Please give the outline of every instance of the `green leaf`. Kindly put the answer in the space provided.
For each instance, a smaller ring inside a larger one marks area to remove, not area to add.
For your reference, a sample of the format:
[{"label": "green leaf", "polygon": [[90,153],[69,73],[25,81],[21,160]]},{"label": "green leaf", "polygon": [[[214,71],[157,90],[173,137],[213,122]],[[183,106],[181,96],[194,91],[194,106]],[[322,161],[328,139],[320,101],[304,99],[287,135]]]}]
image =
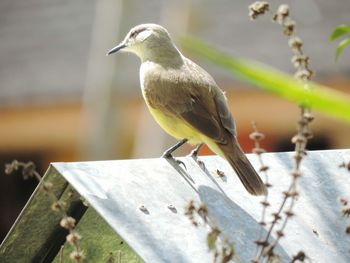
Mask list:
[{"label": "green leaf", "polygon": [[338,25],[329,37],[329,40],[332,41],[338,38],[343,36],[348,33],[350,33],[350,26],[346,25],[339,25],[339,27]]},{"label": "green leaf", "polygon": [[266,65],[253,61],[245,59],[240,59],[211,47],[199,40],[189,37],[181,38],[181,42],[184,47],[196,54],[224,68],[233,74],[238,76],[262,89],[294,102],[301,104],[306,104],[310,106],[314,109],[327,114],[330,116],[346,121],[350,124],[350,97],[348,94],[325,87],[312,82],[308,83],[308,89],[305,88],[305,84],[289,75]]},{"label": "green leaf", "polygon": [[345,47],[346,46],[350,43],[350,37],[348,38],[347,38],[340,42],[336,50],[336,61],[337,61],[340,55]]}]

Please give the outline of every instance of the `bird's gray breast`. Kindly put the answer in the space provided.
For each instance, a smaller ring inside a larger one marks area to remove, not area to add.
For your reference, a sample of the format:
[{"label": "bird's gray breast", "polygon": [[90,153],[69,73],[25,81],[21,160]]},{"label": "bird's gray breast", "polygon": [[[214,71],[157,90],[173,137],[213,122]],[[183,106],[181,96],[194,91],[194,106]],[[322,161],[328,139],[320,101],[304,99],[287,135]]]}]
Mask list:
[{"label": "bird's gray breast", "polygon": [[144,98],[151,107],[162,110],[169,113],[178,114],[189,109],[191,106],[191,89],[190,79],[186,70],[174,68],[165,68],[159,65],[156,65],[149,63],[141,66],[140,72],[141,86]]}]

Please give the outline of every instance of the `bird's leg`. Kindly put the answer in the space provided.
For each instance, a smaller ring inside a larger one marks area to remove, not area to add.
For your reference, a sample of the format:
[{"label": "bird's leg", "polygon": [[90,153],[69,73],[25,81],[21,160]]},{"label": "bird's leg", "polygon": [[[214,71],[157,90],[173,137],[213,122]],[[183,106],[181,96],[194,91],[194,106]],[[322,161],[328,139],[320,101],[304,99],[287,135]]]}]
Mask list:
[{"label": "bird's leg", "polygon": [[178,142],[163,153],[162,157],[168,159],[175,159],[175,160],[178,164],[182,164],[185,168],[186,170],[186,165],[181,161],[180,160],[176,160],[172,155],[172,153],[188,141],[189,140],[185,138]]},{"label": "bird's leg", "polygon": [[172,157],[172,153],[188,141],[189,140],[185,138],[178,142],[163,153],[162,157],[165,158],[170,158]]},{"label": "bird's leg", "polygon": [[200,149],[204,144],[205,143],[201,143],[196,146],[194,150],[192,150],[189,156],[193,158],[198,165],[203,169],[205,169],[205,167],[204,162],[198,159],[198,154]]},{"label": "bird's leg", "polygon": [[201,143],[199,144],[193,149],[189,155],[191,157],[194,159],[197,159],[198,158],[198,154],[200,149],[204,144],[205,143]]}]

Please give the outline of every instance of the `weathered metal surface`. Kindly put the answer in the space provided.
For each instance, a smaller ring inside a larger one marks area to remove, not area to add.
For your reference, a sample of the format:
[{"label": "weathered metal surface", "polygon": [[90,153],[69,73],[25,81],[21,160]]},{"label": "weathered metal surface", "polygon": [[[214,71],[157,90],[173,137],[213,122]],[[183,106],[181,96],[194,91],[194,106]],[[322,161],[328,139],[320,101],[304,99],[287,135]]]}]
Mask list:
[{"label": "weathered metal surface", "polygon": [[[204,203],[208,206],[210,220],[226,233],[227,237],[234,241],[236,252],[241,262],[249,262],[255,251],[253,242],[258,236],[261,211],[260,197],[249,196],[227,163],[218,157],[201,157],[207,168],[206,173],[190,158],[180,159],[186,164],[187,170],[179,168],[163,159],[154,159],[68,163],[54,163],[53,165],[94,208],[123,239],[147,262],[211,262],[212,258],[206,246],[206,237],[207,231],[204,227],[194,228],[184,213],[185,207],[190,200]],[[303,163],[302,170],[304,174],[300,181],[298,202],[294,210],[297,215],[289,222],[285,232],[286,237],[282,239],[277,249],[284,262],[288,262],[294,254],[300,250],[304,250],[313,262],[349,262],[348,250],[350,245],[345,233],[345,222],[340,215],[340,208],[337,202],[338,196],[350,195],[350,181],[347,172],[338,168],[339,163],[350,159],[350,150],[340,150],[338,151],[321,151],[309,152]],[[272,186],[269,199],[272,206],[269,211],[275,211],[282,199],[282,192],[286,190],[291,179],[289,174],[292,164],[292,153],[269,153],[262,157],[270,168],[269,173]],[[252,155],[247,155],[254,165],[258,167],[257,158]],[[222,178],[215,173],[218,168],[227,175]],[[170,204],[176,209],[168,209]]]}]

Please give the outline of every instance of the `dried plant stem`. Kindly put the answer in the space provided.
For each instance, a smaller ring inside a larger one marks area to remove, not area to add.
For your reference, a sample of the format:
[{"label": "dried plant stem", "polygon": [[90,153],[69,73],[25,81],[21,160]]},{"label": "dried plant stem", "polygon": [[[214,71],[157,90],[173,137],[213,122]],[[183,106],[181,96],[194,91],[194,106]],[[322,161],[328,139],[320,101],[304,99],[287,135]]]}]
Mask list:
[{"label": "dried plant stem", "polygon": [[64,262],[63,259],[64,245],[62,245],[60,249],[59,256],[59,263],[63,263]]},{"label": "dried plant stem", "polygon": [[[292,179],[288,190],[284,193],[284,197],[276,213],[273,214],[273,219],[271,223],[267,233],[264,239],[258,243],[261,244],[261,248],[259,252],[255,258],[254,258],[253,262],[258,262],[262,257],[268,260],[274,256],[273,250],[279,241],[282,236],[283,238],[285,228],[289,219],[294,215],[292,210],[293,210],[296,199],[298,195],[297,190],[297,182],[300,176],[301,176],[300,165],[304,155],[307,143],[307,139],[305,136],[305,131],[309,132],[308,125],[311,119],[306,117],[308,116],[304,114],[310,112],[306,112],[304,107],[301,107],[301,116],[299,122],[298,133],[294,136],[292,140],[295,144],[295,152],[294,156],[293,169],[291,173]],[[274,241],[269,245],[269,240],[271,235],[277,224],[282,218],[282,223],[280,228],[276,232],[277,235]],[[290,200],[289,206],[285,209],[288,200]],[[283,218],[282,213],[284,211],[285,215]]]},{"label": "dried plant stem", "polygon": [[[350,202],[349,202],[347,197],[339,197],[339,201],[341,206],[341,212],[343,217],[347,219],[347,225],[345,229],[345,233],[348,235],[350,235]],[[350,175],[350,161],[346,162],[344,161],[343,163],[338,166],[341,168],[346,168]],[[349,248],[349,252],[350,254],[350,250]]]},{"label": "dried plant stem", "polygon": [[[266,152],[260,145],[260,141],[264,139],[264,134],[260,132],[259,131],[257,127],[255,122],[252,122],[253,131],[250,135],[250,139],[254,141],[254,147],[253,152],[257,155],[260,166],[260,167],[259,171],[264,173],[266,187],[270,189],[271,185],[269,182],[268,172],[267,172],[269,168],[264,162],[262,156],[262,154]],[[269,197],[268,193],[264,196],[264,200],[261,203],[263,207],[261,217],[259,224],[263,227],[260,228],[258,239],[257,241],[257,245],[262,238],[264,226],[266,226],[266,219],[267,209],[270,205],[268,201],[268,197]],[[257,246],[257,249],[259,249],[259,246]]]},{"label": "dried plant stem", "polygon": [[[74,248],[70,255],[70,259],[76,262],[81,262],[84,260],[85,256],[79,245],[79,241],[82,237],[75,231],[76,221],[73,217],[68,216],[65,210],[66,206],[65,202],[58,199],[52,190],[53,184],[49,182],[42,182],[42,189],[49,197],[52,202],[51,209],[56,212],[60,214],[62,218],[60,222],[60,226],[68,230],[70,232],[66,237],[67,242]],[[15,160],[11,163],[5,165],[5,173],[10,174],[22,168],[22,172],[24,179],[32,177],[37,179],[39,182],[42,180],[42,176],[37,172],[34,163],[30,162],[26,163]],[[63,253],[63,248],[61,247],[59,258],[61,263],[63,260],[63,255],[60,254]]]},{"label": "dried plant stem", "polygon": [[[297,128],[297,133],[292,139],[292,141],[295,145],[295,149],[293,167],[291,174],[291,183],[284,195],[283,199],[276,213],[273,213],[273,218],[266,235],[263,240],[258,240],[257,243],[260,249],[256,256],[252,261],[256,263],[263,258],[265,262],[269,262],[276,256],[273,250],[279,241],[284,235],[284,231],[290,218],[294,215],[293,210],[298,193],[297,190],[297,182],[301,174],[300,168],[302,160],[306,153],[307,142],[312,136],[309,125],[313,119],[310,108],[306,106],[308,102],[306,100],[305,103],[299,106],[300,108],[300,116]],[[288,42],[294,54],[291,61],[296,69],[295,77],[304,82],[305,89],[309,89],[308,82],[313,73],[309,68],[309,57],[305,56],[302,49],[303,43],[301,39],[295,35],[295,22],[290,17],[290,13],[288,5],[283,4],[278,7],[277,11],[273,16],[273,20],[277,23],[282,26],[284,35],[285,35],[289,38]],[[249,16],[253,19],[269,11],[269,3],[259,1],[249,6]],[[276,239],[270,243],[269,242],[270,237],[280,220],[282,220],[280,228],[276,232]],[[305,254],[301,251],[294,257],[292,262],[304,255],[305,260]],[[265,217],[265,210],[262,215]],[[285,216],[281,215],[284,211]],[[289,205],[287,205],[289,200]]]},{"label": "dried plant stem", "polygon": [[207,207],[203,203],[198,206],[193,202],[195,201],[190,201],[186,207],[185,214],[190,220],[194,226],[198,227],[200,223],[198,219],[200,219],[204,224],[211,229],[207,235],[207,245],[209,249],[213,254],[213,263],[219,262],[224,263],[230,262],[234,258],[235,254],[233,243],[227,240],[222,234],[221,230],[213,224],[209,220]]}]

